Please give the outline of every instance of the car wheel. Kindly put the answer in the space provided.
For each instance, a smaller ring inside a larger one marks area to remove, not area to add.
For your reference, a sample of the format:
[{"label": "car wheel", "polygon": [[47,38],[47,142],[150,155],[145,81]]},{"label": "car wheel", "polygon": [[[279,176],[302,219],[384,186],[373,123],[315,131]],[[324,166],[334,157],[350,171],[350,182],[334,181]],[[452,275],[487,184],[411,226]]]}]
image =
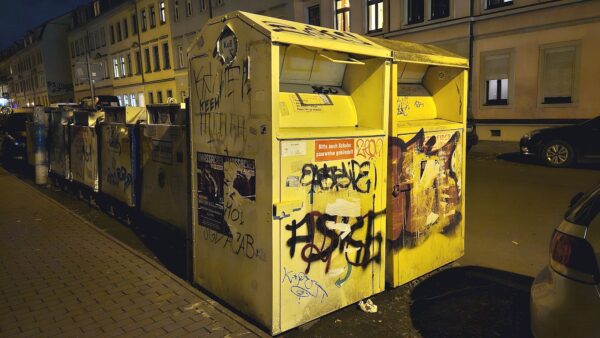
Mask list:
[{"label": "car wheel", "polygon": [[558,140],[553,141],[549,142],[544,146],[541,156],[545,164],[552,167],[567,167],[573,164],[575,157],[575,153],[571,145],[566,142]]}]

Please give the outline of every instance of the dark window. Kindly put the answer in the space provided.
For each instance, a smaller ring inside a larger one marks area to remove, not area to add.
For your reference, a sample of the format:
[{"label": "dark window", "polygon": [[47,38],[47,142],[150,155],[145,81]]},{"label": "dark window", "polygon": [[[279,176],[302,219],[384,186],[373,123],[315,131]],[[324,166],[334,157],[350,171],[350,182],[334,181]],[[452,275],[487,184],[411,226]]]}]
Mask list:
[{"label": "dark window", "polygon": [[114,29],[113,25],[110,25],[109,28],[110,34],[110,38],[111,44],[114,44],[115,42]]},{"label": "dark window", "polygon": [[165,4],[164,0],[159,2],[160,20],[161,24],[167,23],[166,22],[166,11]]},{"label": "dark window", "polygon": [[169,98],[173,98],[173,91],[171,90],[167,90],[167,99]]},{"label": "dark window", "polygon": [[162,91],[158,90],[160,91],[157,91],[157,99],[158,103],[163,103],[163,98]]},{"label": "dark window", "polygon": [[102,45],[102,46],[106,46],[106,43],[105,32],[103,28],[102,29],[100,32],[101,39]]},{"label": "dark window", "polygon": [[135,54],[136,70],[136,74],[141,74],[142,70],[142,64],[140,51],[136,51]]},{"label": "dark window", "polygon": [[511,0],[487,0],[487,9],[491,9],[505,6],[512,5],[513,1]]},{"label": "dark window", "polygon": [[431,5],[431,19],[435,19],[444,18],[449,16],[449,11],[450,7],[449,0],[432,0]]},{"label": "dark window", "polygon": [[145,72],[147,73],[151,72],[151,67],[150,52],[149,48],[145,48],[144,53],[145,51]]},{"label": "dark window", "polygon": [[335,29],[345,31],[350,31],[350,5],[349,0],[335,0]]},{"label": "dark window", "polygon": [[154,104],[154,96],[152,92],[148,92],[149,103],[152,104]]},{"label": "dark window", "polygon": [[382,31],[383,27],[383,0],[367,0],[367,17],[368,23],[367,30],[369,33]]},{"label": "dark window", "polygon": [[137,14],[133,14],[132,17],[132,30],[133,34],[137,34],[138,33],[138,29]]},{"label": "dark window", "polygon": [[127,54],[127,65],[128,75],[131,76],[133,72],[132,69],[131,54]]},{"label": "dark window", "polygon": [[313,25],[320,26],[320,7],[319,5],[315,5],[307,8],[307,10],[308,24]]},{"label": "dark window", "polygon": [[124,39],[128,38],[128,25],[127,20],[125,17],[122,22],[123,24],[123,31]]},{"label": "dark window", "polygon": [[409,0],[408,3],[408,24],[411,24],[420,23],[424,21],[424,0]]},{"label": "dark window", "polygon": [[150,6],[150,23],[150,27],[153,28],[156,26],[156,18],[154,6]]},{"label": "dark window", "polygon": [[160,71],[160,65],[159,50],[158,46],[153,46],[154,65],[154,71]]},{"label": "dark window", "polygon": [[147,29],[147,25],[146,14],[145,10],[141,10],[141,17],[142,31],[146,31]]},{"label": "dark window", "polygon": [[169,69],[170,67],[169,48],[168,43],[164,43],[163,46],[163,69]]},{"label": "dark window", "polygon": [[486,105],[508,105],[508,79],[493,79],[486,81]]},{"label": "dark window", "polygon": [[116,24],[117,41],[121,41],[122,39],[122,35],[121,26],[118,21]]}]

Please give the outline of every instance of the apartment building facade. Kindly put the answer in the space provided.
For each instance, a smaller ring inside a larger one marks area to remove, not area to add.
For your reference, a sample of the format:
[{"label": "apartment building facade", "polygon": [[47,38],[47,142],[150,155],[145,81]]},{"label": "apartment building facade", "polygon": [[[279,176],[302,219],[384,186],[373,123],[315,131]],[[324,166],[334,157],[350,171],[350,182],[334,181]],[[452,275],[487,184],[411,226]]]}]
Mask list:
[{"label": "apartment building facade", "polygon": [[469,58],[471,67],[469,115],[476,122],[480,138],[492,140],[515,140],[530,130],[553,125],[572,123],[599,115],[600,103],[595,93],[596,74],[600,74],[600,66],[596,60],[600,59],[600,1],[594,0],[385,0],[298,0],[294,2],[296,20],[385,38],[433,44]]},{"label": "apartment building facade", "polygon": [[50,20],[27,32],[22,40],[17,42],[6,50],[2,59],[0,69],[4,90],[3,96],[7,96],[11,106],[16,107],[21,107],[37,105],[45,105],[72,100],[73,94],[68,55],[67,41],[66,37],[71,21],[70,15],[66,14]]},{"label": "apartment building facade", "polygon": [[189,93],[187,58],[187,50],[192,40],[209,18],[221,15],[234,10],[244,10],[289,19],[293,18],[292,3],[284,0],[248,1],[238,0],[97,0],[73,10],[74,26],[69,33],[70,56],[76,100],[91,96],[90,82],[87,69],[89,64],[96,95],[116,95],[123,105],[141,106],[154,103],[163,103],[168,101],[183,102]]}]

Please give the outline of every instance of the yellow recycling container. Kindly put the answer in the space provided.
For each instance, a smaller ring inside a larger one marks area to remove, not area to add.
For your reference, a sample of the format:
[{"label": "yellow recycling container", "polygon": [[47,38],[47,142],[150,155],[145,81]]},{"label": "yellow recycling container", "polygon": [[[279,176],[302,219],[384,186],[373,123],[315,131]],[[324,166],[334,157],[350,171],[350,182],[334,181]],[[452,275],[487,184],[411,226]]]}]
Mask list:
[{"label": "yellow recycling container", "polygon": [[376,38],[369,39],[394,51],[394,60],[391,85],[392,98],[390,107],[387,212],[386,281],[393,286],[398,286],[462,257],[464,251],[465,199],[466,124],[468,76],[468,60],[434,46]]},{"label": "yellow recycling container", "polygon": [[387,148],[391,51],[355,34],[242,12],[235,12],[208,21],[188,50],[190,70],[190,100],[194,245],[194,281],[266,327],[274,334],[287,330],[382,291],[384,287]]}]

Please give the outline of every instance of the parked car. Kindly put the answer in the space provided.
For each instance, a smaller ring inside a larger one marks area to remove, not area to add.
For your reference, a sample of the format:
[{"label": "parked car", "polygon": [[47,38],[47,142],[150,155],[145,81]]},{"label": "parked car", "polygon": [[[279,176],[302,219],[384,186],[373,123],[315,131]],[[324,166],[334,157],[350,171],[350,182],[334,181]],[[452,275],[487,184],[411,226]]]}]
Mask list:
[{"label": "parked car", "polygon": [[598,264],[600,257],[600,185],[595,188],[587,194],[579,193],[573,198],[562,222],[555,228],[550,241],[550,256],[549,265],[538,274],[533,283],[531,290],[531,326],[533,334],[537,337],[600,337],[600,268]]},{"label": "parked car", "polygon": [[476,145],[478,142],[478,136],[476,132],[476,126],[474,122],[469,120],[467,122],[467,132],[466,139],[467,145],[466,143],[467,151],[469,151],[470,150],[472,146]]},{"label": "parked car", "polygon": [[2,122],[1,129],[2,144],[1,147],[1,153],[3,161],[25,160],[27,155],[26,138],[26,121],[30,121],[32,118],[32,113],[18,112],[20,113],[12,113],[6,115]]},{"label": "parked car", "polygon": [[530,133],[523,136],[520,141],[520,150],[522,154],[538,156],[545,164],[554,167],[566,167],[572,165],[577,162],[600,162],[600,116],[580,124],[535,130]]}]

